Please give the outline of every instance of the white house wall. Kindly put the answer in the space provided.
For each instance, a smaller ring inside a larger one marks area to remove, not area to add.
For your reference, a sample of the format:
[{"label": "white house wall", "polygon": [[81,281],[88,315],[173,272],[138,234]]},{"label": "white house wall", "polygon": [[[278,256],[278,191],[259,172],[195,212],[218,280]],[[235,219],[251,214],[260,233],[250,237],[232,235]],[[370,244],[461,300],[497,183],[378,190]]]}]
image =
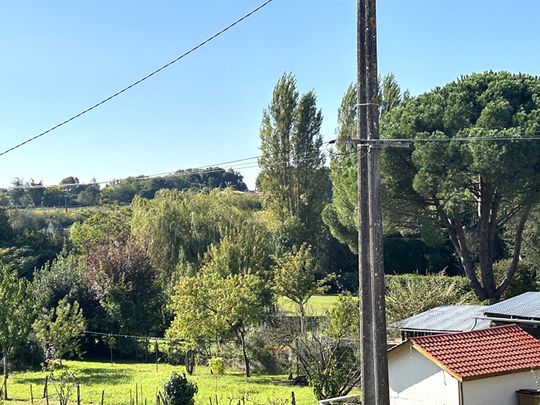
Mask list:
[{"label": "white house wall", "polygon": [[[537,389],[534,373],[532,371],[523,372],[493,377],[485,378],[477,380],[463,382],[463,389],[464,405],[475,405],[479,404],[500,405],[518,405],[517,397],[515,392],[520,389]],[[537,375],[540,376],[539,371],[536,371]]]},{"label": "white house wall", "polygon": [[[406,346],[390,352],[389,371],[390,399],[391,405],[460,405],[459,398],[459,386],[458,381],[413,349]],[[475,404],[478,405],[482,403],[480,402]]]}]

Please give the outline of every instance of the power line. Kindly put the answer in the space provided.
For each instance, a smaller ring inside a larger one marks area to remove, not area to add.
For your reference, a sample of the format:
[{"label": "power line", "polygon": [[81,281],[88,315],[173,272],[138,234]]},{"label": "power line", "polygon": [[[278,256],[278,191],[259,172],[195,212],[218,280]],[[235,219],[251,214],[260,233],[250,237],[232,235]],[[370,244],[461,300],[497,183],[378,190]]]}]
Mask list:
[{"label": "power line", "polygon": [[[105,185],[123,181],[128,179],[133,181],[144,180],[162,177],[187,177],[196,174],[205,174],[218,173],[227,170],[249,169],[259,167],[260,165],[257,160],[263,156],[261,155],[220,162],[186,169],[181,169],[173,171],[157,173],[148,175],[134,176],[130,176],[119,179],[113,179],[101,181],[94,181],[82,183],[76,183],[45,185],[41,184],[31,185],[27,185],[8,187],[11,189],[29,189],[52,188],[60,188],[95,185]],[[320,155],[312,157],[305,157],[294,161],[290,159],[275,162],[274,165],[284,165],[297,162],[305,162],[319,159]],[[334,140],[322,142],[322,145],[328,145],[334,143]],[[332,152],[322,150],[318,153],[329,154]]]},{"label": "power line", "polygon": [[156,69],[150,73],[113,94],[88,108],[50,128],[30,138],[1,152],[0,153],[0,157],[35,140],[57,129],[82,116],[104,104],[145,81],[150,78],[159,73],[210,42],[226,32],[235,26],[248,18],[272,2],[274,0],[266,0],[265,2],[227,26],[169,62]]},{"label": "power line", "polygon": [[[139,176],[133,175],[118,179],[80,183],[45,185],[28,185],[9,187],[11,189],[25,189],[48,188],[61,187],[59,188],[95,185],[104,185],[129,180],[137,181],[163,177],[186,177],[196,174],[206,174],[217,173],[227,170],[245,170],[260,167],[258,160],[263,155],[257,155],[249,157],[226,161],[190,168]],[[454,141],[459,142],[486,141],[504,142],[521,141],[536,141],[540,140],[540,136],[536,137],[532,136],[524,137],[503,137],[499,136],[497,137],[423,138],[390,138],[374,140],[361,140],[348,138],[343,140],[332,140],[323,142],[322,145],[329,146],[341,142],[359,143],[367,145],[379,144],[389,146],[397,144],[404,146],[411,143],[446,142],[450,142]],[[320,156],[306,157],[296,160],[291,158],[273,162],[273,166],[279,166],[318,160]],[[340,153],[326,149],[319,152],[328,156],[343,156],[356,154],[356,150],[352,149],[350,152]]]},{"label": "power line", "polygon": [[434,137],[422,138],[391,138],[369,139],[361,139],[345,138],[336,142],[339,143],[346,143],[370,146],[369,145],[395,146],[406,147],[416,143],[420,144],[425,143],[463,142],[483,142],[487,141],[492,142],[504,142],[527,141],[540,141],[540,136],[513,137],[507,136],[495,136],[493,137],[485,136],[479,137],[452,137],[438,138]]},{"label": "power line", "polygon": [[178,341],[178,339],[171,339],[162,337],[146,336],[128,335],[122,334],[110,333],[91,331],[84,331],[83,334],[90,335],[106,337],[112,337],[131,338],[144,340],[161,341]]}]

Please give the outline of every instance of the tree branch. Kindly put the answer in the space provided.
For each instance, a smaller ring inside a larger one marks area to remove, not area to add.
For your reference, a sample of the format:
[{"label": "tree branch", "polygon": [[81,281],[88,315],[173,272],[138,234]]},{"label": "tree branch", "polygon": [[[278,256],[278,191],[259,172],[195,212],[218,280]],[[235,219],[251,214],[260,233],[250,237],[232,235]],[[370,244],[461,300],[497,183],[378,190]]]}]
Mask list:
[{"label": "tree branch", "polygon": [[523,239],[523,233],[526,221],[530,212],[530,207],[527,207],[522,213],[519,220],[517,225],[516,232],[514,240],[514,248],[511,265],[508,270],[505,278],[497,288],[496,292],[499,299],[502,294],[507,288],[514,276],[516,272],[519,263],[522,243]]}]

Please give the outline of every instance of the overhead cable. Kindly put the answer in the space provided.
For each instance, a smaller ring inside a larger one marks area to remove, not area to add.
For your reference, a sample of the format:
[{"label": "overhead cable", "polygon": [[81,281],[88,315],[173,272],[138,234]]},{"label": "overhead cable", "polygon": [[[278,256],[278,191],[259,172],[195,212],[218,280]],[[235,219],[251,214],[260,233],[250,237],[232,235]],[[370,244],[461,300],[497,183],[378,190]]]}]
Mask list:
[{"label": "overhead cable", "polygon": [[57,129],[82,116],[104,104],[145,81],[164,70],[215,39],[241,22],[245,20],[272,2],[274,0],[268,0],[263,3],[251,11],[227,26],[169,62],[156,69],[150,73],[95,104],[88,108],[50,128],[20,143],[1,152],[0,153],[0,157],[33,141]]}]

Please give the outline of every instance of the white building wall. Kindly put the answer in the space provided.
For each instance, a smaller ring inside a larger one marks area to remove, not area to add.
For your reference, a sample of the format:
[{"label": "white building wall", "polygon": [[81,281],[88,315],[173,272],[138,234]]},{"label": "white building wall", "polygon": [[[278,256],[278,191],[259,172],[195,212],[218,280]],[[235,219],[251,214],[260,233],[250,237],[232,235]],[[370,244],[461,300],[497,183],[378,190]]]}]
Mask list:
[{"label": "white building wall", "polygon": [[[460,405],[459,398],[459,382],[407,344],[402,347],[389,352],[389,371],[390,401],[391,405]],[[478,405],[482,404],[482,401],[475,404]]]},{"label": "white building wall", "polygon": [[[516,391],[520,389],[536,389],[536,384],[535,377],[532,371],[523,372],[498,376],[463,382],[463,391],[464,405],[476,405],[480,404],[499,405],[518,405]],[[538,370],[536,375],[540,375]]]}]

